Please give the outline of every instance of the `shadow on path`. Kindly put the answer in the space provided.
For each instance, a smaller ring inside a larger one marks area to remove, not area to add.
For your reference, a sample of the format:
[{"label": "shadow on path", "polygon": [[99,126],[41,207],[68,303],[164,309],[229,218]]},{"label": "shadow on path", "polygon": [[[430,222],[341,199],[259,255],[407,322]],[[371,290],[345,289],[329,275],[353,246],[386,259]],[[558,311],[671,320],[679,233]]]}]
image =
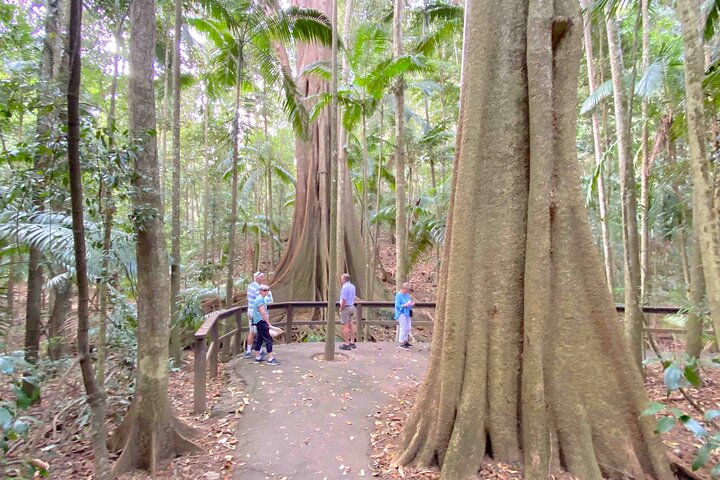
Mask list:
[{"label": "shadow on path", "polygon": [[414,346],[411,351],[400,350],[395,343],[359,343],[357,349],[339,353],[340,360],[329,362],[314,360],[314,356],[323,352],[323,343],[281,345],[274,350],[282,365],[255,364],[252,360],[236,358],[227,367],[231,382],[244,382],[244,397],[249,399],[238,425],[235,480],[285,479],[290,480],[326,480],[371,477],[371,435],[376,417],[392,394],[421,381],[427,364],[429,344]]}]

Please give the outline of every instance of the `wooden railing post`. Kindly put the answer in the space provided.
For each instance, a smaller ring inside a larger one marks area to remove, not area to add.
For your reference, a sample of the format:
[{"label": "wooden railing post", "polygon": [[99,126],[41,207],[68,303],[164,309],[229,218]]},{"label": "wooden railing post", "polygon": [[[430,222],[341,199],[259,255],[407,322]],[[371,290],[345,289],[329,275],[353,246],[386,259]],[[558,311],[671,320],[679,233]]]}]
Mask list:
[{"label": "wooden railing post", "polygon": [[287,307],[286,321],[284,337],[285,344],[290,343],[291,339],[292,326],[294,313],[294,307],[291,305]]},{"label": "wooden railing post", "polygon": [[363,315],[363,308],[362,304],[356,304],[356,315],[357,319],[356,332],[356,336],[358,341],[364,341],[362,333]]},{"label": "wooden railing post", "polygon": [[206,348],[205,337],[200,338],[196,338],[194,344],[194,392],[193,396],[194,400],[194,411],[196,414],[200,414],[204,412],[206,407],[206,379],[207,375],[206,352]]},{"label": "wooden railing post", "polygon": [[242,310],[235,313],[234,317],[236,324],[237,331],[236,336],[235,346],[234,353],[236,355],[242,353],[243,324],[242,321]]},{"label": "wooden railing post", "polygon": [[211,345],[212,345],[210,353],[209,364],[209,368],[210,378],[216,378],[218,374],[218,357],[219,343],[218,326],[218,322],[215,322],[212,326],[210,331]]},{"label": "wooden railing post", "polygon": [[233,344],[236,337],[235,335],[229,336],[233,329],[232,324],[233,315],[232,317],[228,316],[223,319],[224,326],[223,333],[224,339],[222,342],[221,358],[221,362],[225,363],[228,362],[233,355],[234,349],[235,348]]}]

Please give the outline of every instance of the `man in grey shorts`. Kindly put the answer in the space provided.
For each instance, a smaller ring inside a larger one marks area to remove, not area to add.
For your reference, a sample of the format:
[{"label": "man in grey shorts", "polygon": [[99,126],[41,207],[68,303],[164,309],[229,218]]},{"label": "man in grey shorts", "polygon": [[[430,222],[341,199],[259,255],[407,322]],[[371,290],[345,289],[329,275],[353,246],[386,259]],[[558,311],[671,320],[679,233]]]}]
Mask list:
[{"label": "man in grey shorts", "polygon": [[350,276],[347,272],[341,275],[340,310],[340,318],[343,329],[343,333],[344,343],[338,348],[341,350],[350,350],[357,347],[353,341],[355,337],[355,329],[353,319],[355,315],[356,311],[354,304],[356,287],[350,281]]}]

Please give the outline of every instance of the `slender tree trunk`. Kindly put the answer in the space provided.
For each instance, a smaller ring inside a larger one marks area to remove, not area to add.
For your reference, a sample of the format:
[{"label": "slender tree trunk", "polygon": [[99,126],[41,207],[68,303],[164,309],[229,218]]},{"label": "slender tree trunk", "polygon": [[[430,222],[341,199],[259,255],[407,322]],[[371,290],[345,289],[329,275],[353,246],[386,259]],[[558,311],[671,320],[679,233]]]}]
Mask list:
[{"label": "slender tree trunk", "polygon": [[[169,92],[172,85],[170,82],[172,76],[170,68],[171,60],[171,49],[165,48],[164,77],[164,85],[162,106],[160,127],[161,135],[161,153],[159,166],[160,184],[162,188],[161,194],[164,202],[165,188],[165,183],[167,163],[167,135],[169,124],[168,115]],[[166,42],[169,43],[169,37]]]},{"label": "slender tree trunk", "polygon": [[338,215],[342,214],[341,196],[338,192],[339,175],[338,170],[343,168],[339,166],[338,137],[338,107],[337,84],[338,80],[337,49],[338,39],[337,16],[337,0],[331,0],[331,9],[332,38],[331,55],[331,90],[332,98],[329,123],[330,127],[329,204],[329,222],[328,285],[328,302],[329,306],[326,324],[326,333],[324,353],[325,359],[329,361],[334,360],[335,338],[335,323],[337,316],[337,311],[335,304],[338,298],[339,267],[338,254],[342,248],[338,246],[344,242],[344,231],[340,226]]},{"label": "slender tree trunk", "polygon": [[700,15],[699,4],[694,0],[680,0],[677,6],[677,11],[682,27],[685,62],[685,80],[688,138],[693,184],[693,220],[694,228],[700,248],[703,270],[706,283],[708,304],[711,310],[716,341],[720,345],[720,196],[714,184],[715,167],[711,164],[706,154],[705,139],[707,128],[702,82],[704,77],[704,60],[700,34],[698,28]]},{"label": "slender tree trunk", "polygon": [[[404,144],[404,80],[401,76],[394,88],[395,98],[395,151],[394,155],[395,163],[396,231],[396,285],[400,285],[407,281],[408,272],[407,255],[407,226],[405,208],[406,201],[405,194],[405,167]],[[403,56],[402,34],[403,0],[395,0],[393,23],[393,49],[395,58]]]},{"label": "slender tree trunk", "polygon": [[137,268],[138,347],[137,376],[134,402],[111,441],[111,448],[123,451],[115,464],[114,475],[137,468],[149,470],[155,474],[159,461],[189,451],[197,451],[198,447],[185,438],[193,432],[172,415],[168,397],[168,376],[170,297],[166,239],[163,224],[163,208],[156,138],[150,133],[156,129],[155,97],[153,83],[153,64],[155,56],[156,33],[155,0],[133,0],[130,9],[130,71],[134,73],[129,77],[129,130],[131,135],[142,139],[142,144],[135,158],[133,207],[136,238]]},{"label": "slender tree trunk", "polygon": [[239,158],[241,91],[244,61],[242,47],[240,45],[237,59],[233,125],[232,142],[233,142],[232,165],[231,199],[230,212],[230,222],[228,238],[228,249],[226,291],[226,308],[232,307],[234,292],[234,277],[235,243],[237,220],[238,171]]},{"label": "slender tree trunk", "polygon": [[[103,256],[101,264],[101,278],[97,285],[99,308],[98,349],[96,365],[96,381],[100,388],[104,385],[105,377],[105,363],[107,355],[108,292],[108,286],[110,274],[109,269],[112,244],[112,228],[115,209],[112,192],[112,187],[109,182],[105,182],[102,173],[100,183],[103,223]],[[122,30],[125,17],[116,10],[116,30],[114,35],[118,50],[113,54],[113,76],[110,89],[110,104],[108,114],[108,132],[110,145],[114,148],[114,142],[116,126],[115,122],[118,80],[119,76],[120,46],[122,42]]]},{"label": "slender tree trunk", "polygon": [[180,68],[182,60],[180,51],[181,43],[182,13],[182,0],[175,0],[174,16],[173,59],[173,114],[172,139],[173,161],[172,190],[172,216],[171,221],[172,225],[171,242],[170,288],[171,308],[170,318],[171,332],[171,354],[174,364],[179,365],[181,358],[181,350],[180,339],[181,327],[178,316],[180,298],[179,294],[180,290],[181,275],[180,268],[181,262],[180,239],[180,185],[181,181],[180,162],[180,108],[181,99]]},{"label": "slender tree trunk", "polygon": [[706,288],[701,256],[700,251],[700,247],[697,241],[696,235],[692,235],[693,242],[692,252],[689,258],[689,265],[690,281],[688,291],[688,299],[691,305],[687,320],[686,352],[690,357],[699,358],[703,348],[702,339],[703,322],[702,309]]},{"label": "slender tree trunk", "polygon": [[[57,115],[52,106],[54,100],[53,93],[55,83],[57,82],[62,59],[60,19],[62,10],[62,3],[58,0],[48,0],[45,21],[45,38],[43,42],[40,70],[40,102],[42,106],[38,113],[36,133],[39,142],[47,142],[54,131]],[[39,357],[40,330],[41,322],[43,273],[41,265],[42,255],[38,248],[30,247],[28,258],[27,298],[25,325],[25,359],[33,364]],[[43,171],[51,160],[47,154],[40,154],[34,161],[36,171]],[[33,192],[33,203],[38,211],[44,210],[44,206],[38,196],[39,192]]]},{"label": "slender tree trunk", "polygon": [[629,119],[625,89],[623,82],[624,72],[619,34],[616,19],[608,13],[606,17],[607,36],[614,95],[614,104],[622,202],[622,214],[624,257],[624,292],[625,318],[624,322],[625,334],[630,344],[636,364],[641,369],[643,352],[642,337],[644,318],[640,305],[640,272],[637,221],[637,203],[635,191],[635,177],[631,149],[632,147],[628,125]]},{"label": "slender tree trunk", "polygon": [[[380,135],[378,159],[377,163],[376,182],[375,212],[379,211],[380,205],[382,181],[382,171],[383,151],[382,147],[384,140],[384,108],[381,104],[380,113]],[[374,227],[372,251],[371,270],[374,277],[379,259],[379,254],[378,250],[379,246],[379,222],[376,222]],[[369,290],[371,299],[373,292],[373,288],[372,284]]]},{"label": "slender tree trunk", "polygon": [[[466,4],[464,49],[457,151],[431,354],[426,377],[401,437],[398,464],[441,465],[441,479],[475,479],[486,454],[503,463],[523,462],[525,479],[546,479],[558,466],[583,479],[626,477],[673,479],[653,418],[639,416],[648,403],[639,370],[635,367],[617,321],[583,204],[575,146],[577,85],[582,29],[577,0],[536,1],[506,0],[488,5],[480,0],[470,0]],[[467,303],[468,291],[485,292]]]},{"label": "slender tree trunk", "polygon": [[106,441],[105,416],[105,391],[96,383],[88,341],[89,319],[89,289],[87,271],[87,262],[84,232],[82,177],[80,161],[80,110],[79,106],[81,75],[81,46],[82,0],[70,0],[69,45],[69,74],[67,91],[68,124],[67,137],[74,247],[76,273],[78,288],[78,356],[89,407],[91,411],[91,431],[94,460],[95,477],[104,480],[112,478]]},{"label": "slender tree trunk", "polygon": [[[592,116],[593,143],[596,167],[599,171],[597,178],[598,209],[600,217],[606,281],[610,292],[612,293],[614,284],[612,251],[610,247],[610,235],[605,182],[605,166],[600,127],[601,117],[596,109]],[[588,84],[591,95],[597,89],[592,46],[592,22],[588,15],[584,20],[584,46],[588,77]],[[587,8],[590,0],[583,0],[581,4],[583,9]]]},{"label": "slender tree trunk", "polygon": [[48,321],[48,344],[47,353],[49,358],[53,360],[59,360],[66,352],[62,331],[64,325],[71,308],[72,285],[69,280],[61,283],[53,287],[53,295],[54,299]]},{"label": "slender tree trunk", "polygon": [[207,81],[205,85],[204,98],[203,125],[203,131],[204,145],[203,149],[205,164],[203,215],[203,233],[202,256],[202,266],[205,267],[208,263],[208,237],[209,233],[208,224],[210,213],[210,185],[212,177],[211,172],[210,152],[209,143],[209,110],[210,106],[209,93],[209,86]]},{"label": "slender tree trunk", "polygon": [[[650,234],[648,214],[650,197],[649,193],[650,187],[649,183],[650,173],[649,130],[648,107],[649,103],[646,95],[641,102],[641,193],[640,205],[641,209],[640,215],[641,219],[640,238],[640,260],[641,289],[640,299],[642,305],[647,302],[649,278],[649,238]],[[649,66],[650,45],[649,40],[649,0],[641,0],[642,30],[642,72],[646,73]]]}]

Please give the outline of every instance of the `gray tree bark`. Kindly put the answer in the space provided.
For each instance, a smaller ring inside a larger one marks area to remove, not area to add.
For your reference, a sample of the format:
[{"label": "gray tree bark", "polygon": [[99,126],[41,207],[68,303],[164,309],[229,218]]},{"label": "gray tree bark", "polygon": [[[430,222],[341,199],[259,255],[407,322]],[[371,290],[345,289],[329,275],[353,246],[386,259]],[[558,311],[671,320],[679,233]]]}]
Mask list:
[{"label": "gray tree bark", "polygon": [[705,137],[707,130],[707,125],[702,84],[704,76],[704,58],[699,29],[700,8],[697,2],[690,0],[682,0],[677,3],[677,11],[682,27],[685,62],[685,80],[688,138],[693,186],[693,223],[700,249],[706,285],[707,300],[711,310],[716,340],[720,345],[720,196],[716,183],[716,167],[709,160],[706,152]]},{"label": "gray tree bark", "polygon": [[[581,192],[575,144],[577,85],[582,27],[577,0],[496,1],[469,0],[466,7],[460,117],[450,208],[438,295],[437,316],[428,371],[403,432],[397,463],[440,464],[442,479],[475,478],[486,454],[506,464],[523,461],[526,479],[546,479],[558,466],[583,479],[627,477],[673,479],[659,436],[654,433],[654,419],[639,416],[648,403],[639,370],[635,366],[616,319],[613,303],[604,282],[601,261],[593,240]],[[484,292],[468,303],[467,292]]]},{"label": "gray tree bark", "polygon": [[628,126],[629,116],[625,88],[623,84],[624,72],[620,39],[616,19],[608,13],[606,17],[607,38],[612,80],[619,170],[622,204],[622,217],[624,256],[624,297],[625,311],[624,324],[625,334],[630,344],[636,365],[641,368],[643,355],[642,336],[644,321],[640,300],[640,278],[639,245],[637,222],[637,202],[635,190],[635,176],[632,153],[632,143]]},{"label": "gray tree bark", "polygon": [[136,154],[133,203],[133,218],[136,234],[137,267],[138,349],[136,393],[133,404],[111,441],[112,450],[123,450],[114,468],[114,475],[137,468],[149,470],[155,474],[159,460],[199,449],[186,438],[193,432],[172,415],[168,397],[168,376],[170,296],[166,239],[163,226],[163,209],[156,139],[152,133],[156,128],[156,114],[153,81],[153,64],[155,55],[156,29],[155,0],[133,0],[130,10],[130,70],[132,74],[129,79],[129,129],[132,136],[142,139],[142,147]]}]

